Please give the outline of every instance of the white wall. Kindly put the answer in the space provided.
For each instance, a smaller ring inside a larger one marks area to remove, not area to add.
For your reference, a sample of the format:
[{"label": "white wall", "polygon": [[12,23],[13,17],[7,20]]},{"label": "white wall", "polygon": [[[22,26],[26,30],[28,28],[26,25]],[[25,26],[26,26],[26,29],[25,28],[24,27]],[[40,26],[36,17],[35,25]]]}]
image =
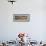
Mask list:
[{"label": "white wall", "polygon": [[[7,2],[7,0],[0,0],[0,40],[8,40],[15,39],[17,37],[17,33],[20,32],[26,32],[30,34],[31,34],[32,39],[38,40],[38,41],[42,40],[46,40],[46,35],[45,37],[46,33],[46,12],[45,14],[46,10],[46,1],[44,0],[17,0],[16,3],[15,2],[13,6],[11,3]],[[31,17],[30,22],[13,22],[13,14],[28,14],[26,13],[30,14],[30,19]]]}]

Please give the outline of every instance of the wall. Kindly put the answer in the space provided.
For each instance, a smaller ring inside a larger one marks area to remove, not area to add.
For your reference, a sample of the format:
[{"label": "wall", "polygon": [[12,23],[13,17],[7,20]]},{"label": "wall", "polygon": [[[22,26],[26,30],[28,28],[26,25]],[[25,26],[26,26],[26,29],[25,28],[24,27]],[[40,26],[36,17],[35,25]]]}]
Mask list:
[{"label": "wall", "polygon": [[[31,38],[37,40],[38,41],[42,40],[46,40],[46,35],[45,37],[46,33],[46,12],[45,14],[46,10],[46,2],[45,4],[46,1],[44,0],[17,0],[16,3],[15,2],[13,6],[10,2],[7,2],[7,0],[0,0],[0,40],[11,40],[12,38],[12,40],[16,38],[19,31],[20,32],[25,32],[31,34]],[[30,14],[30,19],[31,17],[30,22],[13,22],[13,14]]]}]

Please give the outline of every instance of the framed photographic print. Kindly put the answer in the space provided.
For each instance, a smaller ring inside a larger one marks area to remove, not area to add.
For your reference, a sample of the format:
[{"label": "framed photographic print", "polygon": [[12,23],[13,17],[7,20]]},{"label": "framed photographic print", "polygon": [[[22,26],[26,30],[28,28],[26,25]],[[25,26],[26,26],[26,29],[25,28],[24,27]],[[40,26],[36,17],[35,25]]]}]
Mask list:
[{"label": "framed photographic print", "polygon": [[13,22],[29,22],[30,20],[30,14],[13,14]]}]

